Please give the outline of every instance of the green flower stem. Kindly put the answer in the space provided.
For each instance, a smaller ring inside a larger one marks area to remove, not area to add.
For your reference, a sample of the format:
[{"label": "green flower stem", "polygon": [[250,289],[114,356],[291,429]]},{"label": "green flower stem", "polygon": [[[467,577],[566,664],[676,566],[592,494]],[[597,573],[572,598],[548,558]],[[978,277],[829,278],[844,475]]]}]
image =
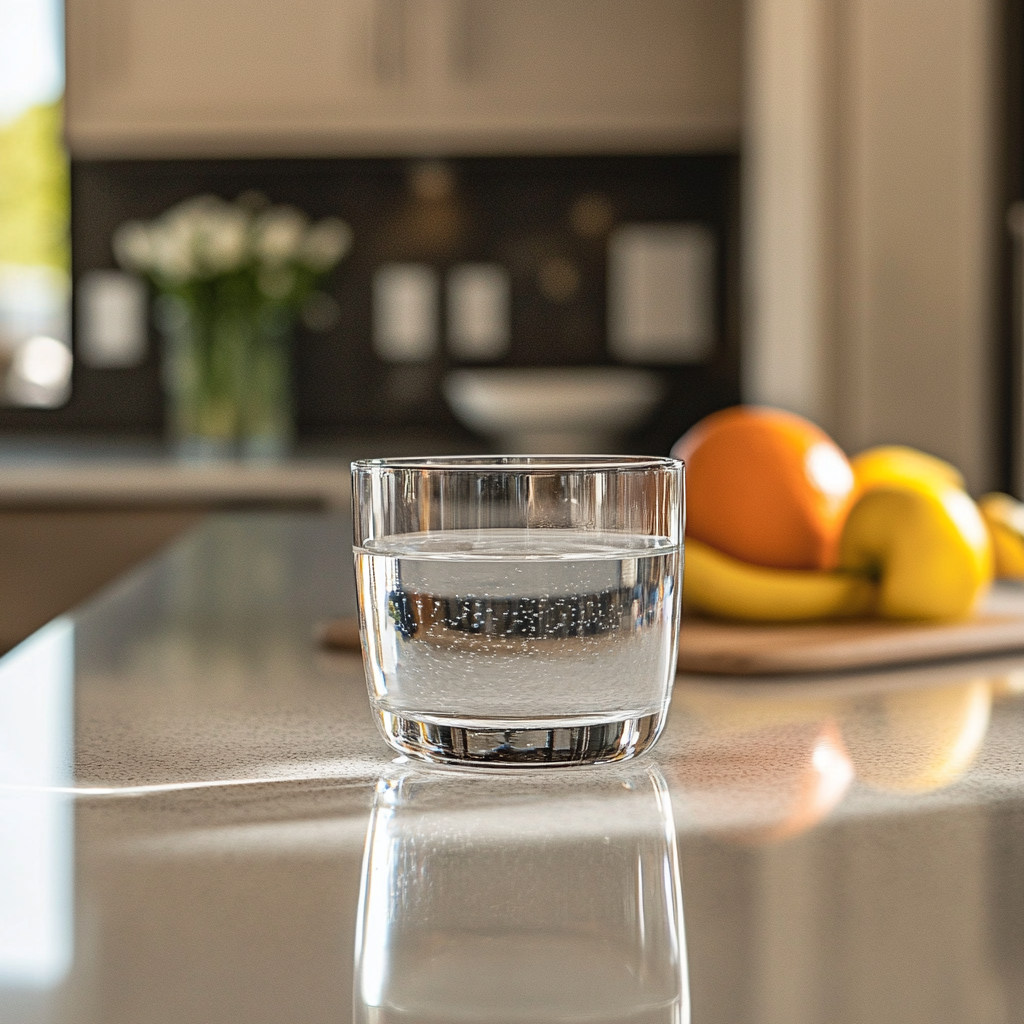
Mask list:
[{"label": "green flower stem", "polygon": [[258,293],[249,274],[232,274],[211,280],[191,282],[175,290],[176,308],[165,327],[168,344],[165,383],[169,400],[170,426],[174,440],[185,450],[233,452],[273,458],[287,453],[294,439],[294,420],[291,387],[291,331],[294,312],[287,304],[269,302]]}]

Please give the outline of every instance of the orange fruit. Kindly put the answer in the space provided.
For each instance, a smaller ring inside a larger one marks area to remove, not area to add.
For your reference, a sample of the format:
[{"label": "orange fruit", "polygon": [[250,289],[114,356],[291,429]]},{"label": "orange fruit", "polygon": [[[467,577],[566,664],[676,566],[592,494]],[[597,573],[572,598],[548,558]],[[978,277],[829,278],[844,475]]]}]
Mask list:
[{"label": "orange fruit", "polygon": [[854,496],[854,476],[847,457],[821,429],[802,417],[781,410],[741,405],[709,415],[692,428],[674,446],[673,455],[686,461],[687,533],[735,558],[767,567],[813,569],[832,568],[836,563],[839,537]]}]

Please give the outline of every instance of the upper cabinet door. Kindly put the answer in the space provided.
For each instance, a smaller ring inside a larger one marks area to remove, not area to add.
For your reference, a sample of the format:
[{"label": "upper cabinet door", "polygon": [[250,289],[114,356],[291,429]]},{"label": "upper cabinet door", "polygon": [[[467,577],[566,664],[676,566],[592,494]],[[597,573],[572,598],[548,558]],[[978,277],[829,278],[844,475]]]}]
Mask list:
[{"label": "upper cabinet door", "polygon": [[688,149],[735,145],[739,135],[741,76],[741,6],[740,0],[454,0],[449,5],[451,47],[439,116],[453,137],[488,139],[496,146],[549,150],[569,144],[580,149]]},{"label": "upper cabinet door", "polygon": [[67,0],[67,132],[73,154],[81,156],[152,156],[450,153],[623,151],[709,148],[735,145],[739,132],[741,0]]}]

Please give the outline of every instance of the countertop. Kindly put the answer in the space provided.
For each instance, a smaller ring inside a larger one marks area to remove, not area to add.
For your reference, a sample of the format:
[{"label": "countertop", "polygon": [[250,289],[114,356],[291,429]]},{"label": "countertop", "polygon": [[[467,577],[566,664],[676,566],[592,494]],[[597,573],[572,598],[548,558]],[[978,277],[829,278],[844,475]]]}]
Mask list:
[{"label": "countertop", "polygon": [[376,1021],[682,1021],[721,1024],[1016,1022],[1024,1018],[1024,657],[962,662],[858,675],[761,681],[678,677],[667,731],[652,754],[627,766],[513,776],[432,771],[396,760],[374,731],[359,657],[322,653],[312,640],[317,622],[354,611],[349,526],[342,514],[222,514],[70,615],[51,622],[0,661],[0,1021],[88,1024],[335,1023],[353,1018]]}]

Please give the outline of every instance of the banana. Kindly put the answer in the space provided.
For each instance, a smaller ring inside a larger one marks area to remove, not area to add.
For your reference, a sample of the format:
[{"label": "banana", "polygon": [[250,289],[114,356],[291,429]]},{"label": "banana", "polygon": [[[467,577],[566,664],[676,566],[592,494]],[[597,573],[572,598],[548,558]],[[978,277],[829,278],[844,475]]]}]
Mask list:
[{"label": "banana", "polygon": [[1024,580],[1024,504],[1008,495],[1000,493],[990,493],[981,498],[978,504],[990,532],[995,560],[996,574],[999,578]]},{"label": "banana", "polygon": [[839,571],[774,569],[745,563],[722,553],[697,540],[687,538],[685,546],[684,607],[691,611],[732,619],[773,622],[797,621],[866,615],[873,609],[877,588],[867,574]]}]

